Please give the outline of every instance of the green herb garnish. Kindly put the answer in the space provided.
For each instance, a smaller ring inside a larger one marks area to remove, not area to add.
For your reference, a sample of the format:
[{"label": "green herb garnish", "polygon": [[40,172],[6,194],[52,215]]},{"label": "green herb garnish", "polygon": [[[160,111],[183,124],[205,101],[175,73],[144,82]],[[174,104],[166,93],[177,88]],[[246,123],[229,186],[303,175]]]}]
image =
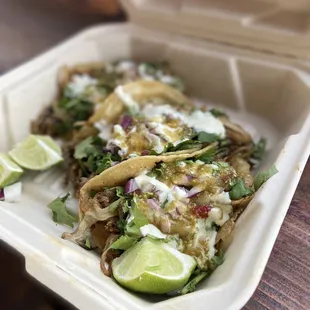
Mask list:
[{"label": "green herb garnish", "polygon": [[179,293],[180,295],[184,295],[189,293],[195,291],[196,289],[197,284],[200,282],[209,275],[210,275],[210,271],[203,271],[198,269],[195,273],[191,280],[185,285]]},{"label": "green herb garnish", "polygon": [[119,161],[120,159],[118,155],[111,154],[110,152],[104,152],[103,149],[104,144],[102,140],[98,137],[89,137],[79,143],[75,148],[74,157],[79,160],[79,163],[85,175],[89,174],[94,173],[98,174],[112,166],[113,162]]},{"label": "green herb garnish", "polygon": [[66,208],[66,204],[65,203],[68,198],[70,195],[69,193],[63,197],[59,197],[54,200],[46,206],[52,210],[53,217],[53,221],[60,224],[64,224],[70,226],[70,227],[74,227],[74,222],[78,222],[78,221],[77,217],[69,213]]},{"label": "green herb garnish", "polygon": [[137,242],[137,239],[130,237],[126,235],[122,235],[113,243],[112,244],[110,247],[112,249],[122,250],[126,250],[132,246]]},{"label": "green herb garnish", "polygon": [[271,168],[266,171],[258,173],[255,177],[254,180],[254,188],[256,192],[267,180],[278,172],[277,168],[274,166],[271,167]]},{"label": "green herb garnish", "polygon": [[88,249],[92,249],[91,242],[90,241],[90,237],[86,237],[85,244],[86,248]]},{"label": "green herb garnish", "polygon": [[261,138],[258,143],[255,144],[251,156],[253,158],[260,161],[262,160],[266,152],[266,148],[267,140],[265,138]]},{"label": "green herb garnish", "polygon": [[235,200],[241,199],[242,198],[253,194],[254,192],[251,188],[247,187],[242,179],[237,179],[232,186],[232,187],[229,193],[230,197],[230,199]]},{"label": "green herb garnish", "polygon": [[211,143],[219,140],[220,138],[220,136],[219,135],[205,132],[199,132],[198,135],[198,141],[202,143]]},{"label": "green herb garnish", "polygon": [[216,109],[212,109],[208,111],[215,117],[220,117],[222,116],[227,117],[227,115],[223,112],[220,110]]},{"label": "green herb garnish", "polygon": [[213,162],[215,158],[216,153],[214,148],[211,148],[209,149],[204,153],[197,157],[196,159],[202,161],[207,164],[209,164]]}]

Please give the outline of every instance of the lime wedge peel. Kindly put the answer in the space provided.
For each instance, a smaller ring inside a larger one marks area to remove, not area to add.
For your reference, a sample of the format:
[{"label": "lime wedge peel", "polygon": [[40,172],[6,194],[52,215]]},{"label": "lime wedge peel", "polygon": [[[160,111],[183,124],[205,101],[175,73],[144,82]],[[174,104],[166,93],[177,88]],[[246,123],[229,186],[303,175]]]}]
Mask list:
[{"label": "lime wedge peel", "polygon": [[23,173],[23,169],[16,164],[7,154],[1,153],[0,154],[0,188],[2,188],[12,184],[18,180],[22,174]]},{"label": "lime wedge peel", "polygon": [[32,170],[44,170],[49,168],[63,161],[61,154],[61,149],[58,145],[53,139],[48,136],[35,135],[31,135],[23,141],[17,144],[9,153],[10,157],[20,166],[27,169]]},{"label": "lime wedge peel", "polygon": [[135,291],[154,294],[164,294],[179,288],[186,284],[196,265],[195,259],[188,255],[181,253],[170,245],[162,241],[153,239],[146,237],[129,249],[124,252],[120,257],[113,260],[112,265],[112,269],[113,275],[117,282],[129,289]]}]

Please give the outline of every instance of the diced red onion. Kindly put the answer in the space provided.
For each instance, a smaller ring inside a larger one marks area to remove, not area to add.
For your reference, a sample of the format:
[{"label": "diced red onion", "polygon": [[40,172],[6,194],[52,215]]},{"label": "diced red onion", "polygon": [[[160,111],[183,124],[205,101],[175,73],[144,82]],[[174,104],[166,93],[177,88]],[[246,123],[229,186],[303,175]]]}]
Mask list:
[{"label": "diced red onion", "polygon": [[154,199],[147,199],[147,201],[151,208],[155,210],[159,210],[160,208],[160,207],[156,200]]},{"label": "diced red onion", "polygon": [[134,179],[131,179],[126,183],[125,188],[125,194],[131,193],[137,190],[138,188],[138,187]]},{"label": "diced red onion", "polygon": [[198,187],[194,187],[188,192],[187,197],[189,198],[193,197],[199,194],[202,190]]},{"label": "diced red onion", "polygon": [[125,130],[132,125],[133,121],[132,117],[128,115],[124,115],[121,122],[121,127]]},{"label": "diced red onion", "polygon": [[4,200],[5,196],[4,197],[4,192],[3,188],[0,188],[0,199],[1,201]]},{"label": "diced red onion", "polygon": [[143,156],[149,155],[150,152],[147,150],[143,150],[141,153],[142,157]]}]

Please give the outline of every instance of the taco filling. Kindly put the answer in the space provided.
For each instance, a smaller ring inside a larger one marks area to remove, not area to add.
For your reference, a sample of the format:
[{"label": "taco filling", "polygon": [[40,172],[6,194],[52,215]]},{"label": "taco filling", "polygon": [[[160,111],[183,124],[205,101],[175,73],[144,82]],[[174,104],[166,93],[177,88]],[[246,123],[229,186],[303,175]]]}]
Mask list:
[{"label": "taco filling", "polygon": [[[142,247],[150,243],[144,239],[149,238],[157,240],[157,247],[164,243],[182,253],[194,259],[196,270],[191,270],[191,276],[178,288],[182,294],[189,292],[187,284],[197,281],[196,277],[198,274],[201,279],[210,274],[222,261],[221,241],[228,237],[233,229],[236,220],[251,200],[255,192],[257,180],[252,178],[249,164],[239,156],[235,156],[228,162],[218,159],[215,150],[215,143],[201,151],[196,152],[194,156],[175,156],[171,161],[169,156],[163,157],[164,161],[158,162],[155,155],[153,168],[144,170],[127,180],[124,185],[100,188],[100,184],[96,181],[88,187],[93,189],[88,200],[88,209],[81,215],[78,229],[73,234],[64,234],[63,237],[77,243],[84,248],[96,250],[101,256],[101,268],[105,275],[109,276],[114,275],[118,282],[130,289],[144,292],[153,293],[163,292],[132,285],[118,277],[119,263],[128,267],[132,264],[126,261],[126,256],[130,261],[130,253],[136,251],[137,244]],[[107,180],[104,173],[96,179]],[[264,182],[277,171],[272,170]],[[137,159],[132,159],[128,160],[137,163]]]},{"label": "taco filling", "polygon": [[[184,93],[184,85],[181,79],[172,73],[166,63],[138,63],[130,61],[120,61],[112,64],[87,64],[63,68],[59,75],[59,93],[55,101],[41,113],[37,120],[32,123],[32,132],[62,138],[67,180],[73,185],[73,192],[79,200],[79,214],[78,225],[74,232],[62,234],[64,238],[99,254],[101,269],[106,276],[112,277],[121,285],[131,290],[145,293],[158,294],[174,293],[185,294],[193,291],[198,283],[213,272],[223,261],[223,243],[231,235],[237,219],[247,206],[261,185],[278,171],[274,167],[253,177],[251,171],[264,157],[267,141],[263,138],[255,144],[250,134],[238,125],[233,123],[225,113],[215,109],[197,107]],[[49,204],[55,222],[73,227],[77,218],[66,209],[67,195],[57,198]],[[49,142],[42,150],[46,156],[46,149],[54,149]]]},{"label": "taco filling", "polygon": [[[95,123],[95,127],[99,130],[98,136],[103,140],[107,142],[106,148],[109,152],[118,154],[122,160],[129,157],[153,154],[161,154],[179,146],[183,142],[191,140],[201,132],[209,134],[213,141],[225,138],[225,129],[223,123],[209,112],[204,112],[197,109],[189,114],[184,111],[178,110],[169,105],[157,105],[149,103],[144,106],[139,111],[139,106],[135,104],[128,105],[125,100],[127,112],[123,114],[119,120],[119,124],[113,126],[103,121]],[[134,111],[129,114],[130,109]],[[122,88],[120,86],[117,91]]]},{"label": "taco filling", "polygon": [[118,86],[113,93],[108,97],[104,103],[76,134],[72,143],[67,145],[67,159],[68,165],[75,168],[69,177],[78,191],[80,179],[88,179],[114,165],[126,159],[139,156],[182,153],[192,152],[217,141],[222,145],[226,144],[227,156],[242,146],[245,153],[251,153],[254,146],[251,136],[239,126],[231,123],[226,115],[214,110],[198,109],[181,93],[159,82],[142,81],[128,84],[124,86]]},{"label": "taco filling", "polygon": [[111,63],[96,63],[82,64],[72,67],[65,66],[60,70],[58,79],[59,89],[58,98],[52,104],[45,108],[36,120],[32,122],[32,133],[41,134],[70,139],[72,136],[72,131],[79,127],[79,122],[87,120],[93,113],[98,105],[102,104],[118,85],[123,85],[138,80],[159,81],[183,92],[185,87],[181,78],[172,73],[167,62],[162,62],[155,63],[143,62],[140,63],[128,60],[124,60]]}]

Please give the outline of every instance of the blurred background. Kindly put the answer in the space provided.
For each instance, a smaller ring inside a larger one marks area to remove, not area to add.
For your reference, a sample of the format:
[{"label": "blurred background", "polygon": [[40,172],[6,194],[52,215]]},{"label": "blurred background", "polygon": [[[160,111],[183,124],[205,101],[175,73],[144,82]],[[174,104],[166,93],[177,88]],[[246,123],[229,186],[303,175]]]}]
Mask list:
[{"label": "blurred background", "polygon": [[32,57],[65,39],[82,29],[89,26],[104,22],[112,22],[124,20],[125,16],[116,0],[0,0],[0,74]]}]

